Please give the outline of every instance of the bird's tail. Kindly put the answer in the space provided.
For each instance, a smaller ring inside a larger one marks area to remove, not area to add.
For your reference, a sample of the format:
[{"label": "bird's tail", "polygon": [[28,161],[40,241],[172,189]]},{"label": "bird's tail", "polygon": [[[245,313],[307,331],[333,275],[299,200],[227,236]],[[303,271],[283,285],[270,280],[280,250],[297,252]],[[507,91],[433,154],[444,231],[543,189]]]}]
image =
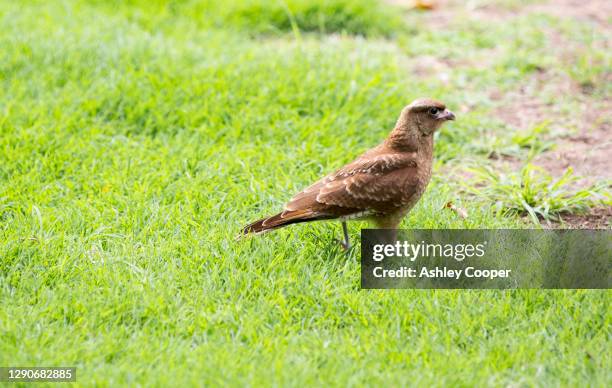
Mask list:
[{"label": "bird's tail", "polygon": [[258,234],[273,230],[293,224],[318,220],[333,218],[333,216],[328,216],[317,214],[310,210],[302,210],[288,211],[284,211],[269,217],[261,219],[250,224],[243,228],[241,235]]}]

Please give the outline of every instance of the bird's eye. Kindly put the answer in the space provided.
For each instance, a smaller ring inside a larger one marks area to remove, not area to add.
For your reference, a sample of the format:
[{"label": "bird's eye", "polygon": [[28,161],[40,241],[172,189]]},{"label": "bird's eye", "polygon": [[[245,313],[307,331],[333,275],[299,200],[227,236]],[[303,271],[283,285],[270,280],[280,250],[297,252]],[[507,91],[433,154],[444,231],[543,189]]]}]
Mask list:
[{"label": "bird's eye", "polygon": [[439,110],[438,108],[432,107],[434,108],[430,108],[428,112],[429,114],[434,115],[438,114]]}]

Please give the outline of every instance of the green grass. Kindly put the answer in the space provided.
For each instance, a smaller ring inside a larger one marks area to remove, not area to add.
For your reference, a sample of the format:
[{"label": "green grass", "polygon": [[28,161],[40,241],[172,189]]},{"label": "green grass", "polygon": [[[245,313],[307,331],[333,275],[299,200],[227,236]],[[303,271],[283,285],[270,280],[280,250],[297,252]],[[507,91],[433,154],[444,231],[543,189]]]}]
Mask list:
[{"label": "green grass", "polygon": [[[418,96],[433,96],[446,102],[459,118],[438,135],[436,174],[424,198],[402,224],[407,228],[512,228],[529,226],[508,207],[500,210],[486,197],[474,198],[460,194],[457,177],[443,172],[469,159],[486,163],[493,150],[511,148],[514,156],[526,158],[543,143],[533,131],[519,138],[494,112],[509,101],[491,101],[491,88],[507,92],[523,85],[538,71],[534,64],[581,81],[600,80],[606,69],[564,60],[541,28],[557,28],[580,45],[580,56],[605,64],[610,55],[589,49],[589,41],[602,38],[600,32],[579,22],[531,14],[501,23],[470,23],[459,16],[447,30],[429,28],[418,13],[399,14],[372,1],[285,2],[293,12],[293,24],[279,10],[282,3],[232,2],[225,9],[213,2],[119,2],[67,1],[0,2],[0,301],[0,366],[77,365],[80,385],[316,385],[484,385],[601,386],[611,385],[609,291],[359,291],[359,261],[355,251],[347,259],[333,239],[341,234],[338,224],[301,225],[237,243],[233,237],[245,223],[278,209],[295,192],[382,140],[393,125],[401,108]],[[446,80],[413,71],[426,55],[455,61]],[[407,27],[389,30],[381,18],[390,13],[406,19]],[[568,109],[581,102],[580,96],[558,95],[554,104]],[[450,200],[470,213],[465,221],[442,207]],[[591,99],[606,93],[607,86],[595,84]],[[328,7],[342,11],[319,22]],[[364,223],[349,226],[354,240]],[[537,97],[546,100],[554,93],[543,89]],[[487,66],[474,66],[485,58]]]},{"label": "green grass", "polygon": [[86,0],[82,3],[93,3],[101,9],[113,14],[122,13],[145,29],[175,28],[177,19],[183,18],[189,24],[202,28],[219,28],[236,31],[253,36],[272,35],[288,32],[299,34],[299,32],[337,33],[366,36],[390,36],[402,31],[404,26],[398,11],[375,0],[278,0],[274,1],[256,0],[226,0],[222,2],[214,0],[187,0],[183,1],[151,0],[132,0],[127,2],[120,0]]}]

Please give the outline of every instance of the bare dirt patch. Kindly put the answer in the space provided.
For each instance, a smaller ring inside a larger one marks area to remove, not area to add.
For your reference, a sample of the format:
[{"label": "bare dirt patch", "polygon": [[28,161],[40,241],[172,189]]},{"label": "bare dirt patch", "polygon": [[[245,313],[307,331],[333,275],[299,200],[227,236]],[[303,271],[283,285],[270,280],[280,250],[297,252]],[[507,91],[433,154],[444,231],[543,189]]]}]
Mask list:
[{"label": "bare dirt patch", "polygon": [[545,169],[553,176],[561,176],[566,169],[571,167],[576,175],[582,178],[576,183],[582,186],[586,186],[597,183],[603,180],[612,180],[612,172],[610,168],[610,156],[612,152],[612,142],[610,136],[611,134],[609,128],[601,127],[589,132],[584,132],[576,136],[571,136],[558,141],[554,150],[538,155],[533,161],[534,164],[540,166]]},{"label": "bare dirt patch", "polygon": [[[570,166],[576,175],[582,177],[577,183],[582,188],[605,180],[612,180],[612,170],[610,166],[610,155],[612,155],[612,101],[606,99],[600,100],[584,95],[579,97],[580,104],[575,104],[572,112],[558,112],[559,107],[551,103],[544,103],[532,92],[552,85],[559,96],[568,93],[580,96],[579,87],[574,81],[563,78],[552,79],[542,72],[534,77],[534,81],[503,97],[503,104],[495,112],[496,116],[518,131],[526,130],[547,121],[553,135],[555,147],[535,157],[532,163],[545,169],[553,176],[561,176]],[[491,96],[493,100],[502,99],[493,92]],[[516,165],[521,164],[520,160],[513,160]]]},{"label": "bare dirt patch", "polygon": [[[571,0],[537,1],[522,5],[506,4],[502,1],[484,3],[480,1],[436,0],[419,1],[411,0],[386,0],[387,3],[406,9],[420,10],[427,19],[427,24],[433,28],[444,28],[459,18],[475,21],[504,21],[522,15],[530,13],[538,13],[561,18],[577,19],[595,23],[602,27],[611,29],[608,19],[612,12],[612,2],[608,0]],[[427,4],[427,7],[418,7],[420,3]]]},{"label": "bare dirt patch", "polygon": [[573,229],[608,229],[612,227],[612,207],[605,208],[599,208],[591,210],[590,214],[583,215],[567,214],[561,215],[562,222],[559,223],[555,222],[545,225],[549,228],[556,228],[563,227]]},{"label": "bare dirt patch", "polygon": [[607,19],[612,15],[612,3],[608,0],[556,0],[541,4],[533,4],[528,7],[528,12],[533,12],[544,13],[561,18],[573,18],[595,22],[601,26],[609,29],[610,25]]}]

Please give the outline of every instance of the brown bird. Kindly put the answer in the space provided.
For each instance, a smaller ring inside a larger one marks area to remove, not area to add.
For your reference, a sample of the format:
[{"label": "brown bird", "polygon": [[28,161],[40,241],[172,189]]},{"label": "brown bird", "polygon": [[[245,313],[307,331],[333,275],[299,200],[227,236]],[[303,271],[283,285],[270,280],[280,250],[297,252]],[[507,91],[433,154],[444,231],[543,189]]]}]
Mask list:
[{"label": "brown bird", "polygon": [[349,250],[350,244],[346,224],[346,220],[359,219],[372,219],[379,228],[396,229],[403,218],[421,197],[431,177],[433,153],[433,134],[446,120],[455,120],[455,115],[445,107],[443,103],[430,99],[418,99],[403,109],[391,133],[383,143],[361,155],[356,160],[313,184],[292,198],[281,213],[255,221],[242,229],[243,235],[253,233],[258,234],[293,224],[321,220],[340,219],[344,235],[343,247]]}]

